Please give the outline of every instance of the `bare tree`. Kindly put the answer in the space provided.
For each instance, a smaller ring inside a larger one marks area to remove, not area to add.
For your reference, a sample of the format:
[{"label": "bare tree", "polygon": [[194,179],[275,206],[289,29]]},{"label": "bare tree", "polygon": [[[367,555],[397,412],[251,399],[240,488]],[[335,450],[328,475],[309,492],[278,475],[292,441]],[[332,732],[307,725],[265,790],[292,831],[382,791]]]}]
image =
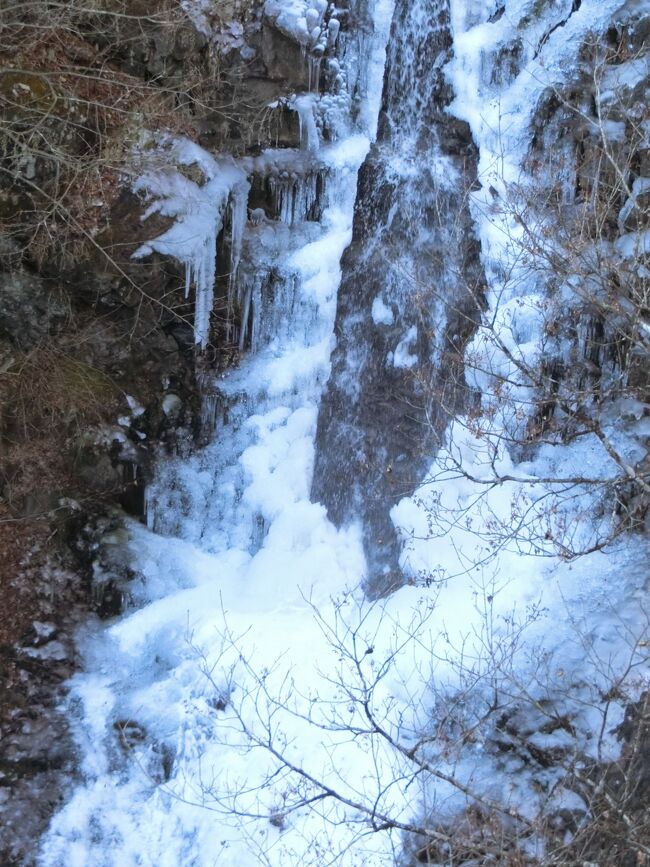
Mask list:
[{"label": "bare tree", "polygon": [[[307,686],[290,661],[280,656],[261,668],[249,635],[234,633],[225,613],[215,652],[192,645],[206,679],[206,698],[215,715],[210,738],[245,757],[246,776],[231,776],[206,759],[198,776],[181,775],[163,787],[170,796],[218,813],[229,823],[236,822],[258,850],[260,863],[276,863],[274,852],[286,838],[287,852],[300,853],[299,839],[307,832],[307,848],[318,864],[342,864],[348,851],[391,852],[397,863],[540,865],[564,864],[618,855],[621,863],[642,863],[650,852],[650,834],[644,802],[645,756],[649,738],[648,681],[643,672],[649,617],[638,634],[621,622],[625,652],[614,666],[576,622],[576,644],[583,642],[589,663],[583,684],[553,673],[555,661],[530,644],[529,630],[540,617],[535,609],[497,629],[487,581],[478,604],[482,616],[457,646],[454,638],[435,635],[437,601],[429,595],[401,612],[388,601],[359,606],[344,596],[325,609],[310,605],[319,657],[318,677]],[[259,836],[260,822],[280,832],[265,845]],[[617,736],[623,745],[618,757],[611,758],[611,740]],[[627,704],[624,721],[615,726]]]}]

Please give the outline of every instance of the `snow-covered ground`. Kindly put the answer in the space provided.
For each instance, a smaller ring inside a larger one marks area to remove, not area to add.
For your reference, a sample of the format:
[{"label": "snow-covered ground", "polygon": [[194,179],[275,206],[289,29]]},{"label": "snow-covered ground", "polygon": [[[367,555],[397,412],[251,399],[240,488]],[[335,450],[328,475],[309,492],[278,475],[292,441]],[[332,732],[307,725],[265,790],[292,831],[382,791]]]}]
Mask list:
[{"label": "snow-covered ground", "polygon": [[[40,850],[41,867],[184,867],[278,865],[387,865],[397,861],[409,823],[442,826],[464,808],[468,793],[533,818],[541,805],[582,809],[578,795],[563,788],[562,762],[542,772],[524,762],[517,750],[494,750],[494,730],[478,725],[496,706],[517,720],[523,738],[538,747],[611,759],[621,747],[612,733],[643,676],[647,547],[639,537],[571,562],[555,556],[535,557],[532,545],[494,533],[545,492],[526,481],[559,466],[603,473],[604,456],[590,440],[516,464],[503,447],[495,456],[460,420],[448,432],[448,451],[441,452],[419,494],[396,505],[392,515],[404,538],[403,566],[414,582],[379,603],[367,603],[357,588],[365,576],[362,548],[355,527],[336,531],[321,505],[309,501],[318,402],[328,372],[341,254],[350,240],[357,171],[374,131],[382,81],[381,60],[391,14],[389,2],[376,4],[371,86],[362,129],[352,129],[317,155],[334,177],[322,223],[287,231],[283,224],[249,226],[247,234],[293,289],[276,297],[290,324],[214,386],[217,424],[214,440],[191,460],[163,462],[149,496],[151,530],[133,522],[129,542],[135,572],[132,610],[107,627],[92,627],[80,638],[86,669],[73,680],[68,706],[83,759],[83,781],[55,818]],[[452,111],[469,122],[480,151],[481,190],[472,204],[482,238],[492,309],[505,298],[493,263],[506,255],[502,216],[492,209],[487,190],[520,173],[532,110],[543,87],[567,75],[584,34],[605,24],[618,5],[614,0],[588,0],[534,52],[551,19],[543,15],[524,32],[531,45],[510,85],[489,88],[484,79],[490,51],[510,40],[532,1],[512,0],[500,18],[493,3],[451,0],[456,55],[448,71],[457,95]],[[227,196],[246,185],[246,172],[183,147],[179,157],[203,160],[207,181],[185,226],[195,243],[179,250],[184,223],[151,246],[184,260],[210,306],[211,249]],[[517,350],[534,358],[537,345],[535,288],[517,280],[511,298],[522,322]],[[450,453],[476,478],[489,470],[520,478],[489,488],[465,478],[444,479]],[[177,191],[159,178],[142,180],[164,213],[179,216]],[[306,3],[276,4],[285,22],[309,20]],[[441,529],[429,524],[441,504],[464,519]],[[406,337],[393,363],[416,365]],[[545,729],[546,721],[568,714],[572,728]],[[571,9],[569,2],[550,4],[552,23]],[[196,322],[197,343],[207,336],[205,310]],[[374,305],[374,321],[385,321],[387,309]],[[467,351],[481,353],[481,332]],[[516,392],[507,411],[517,413]],[[491,382],[481,382],[487,401]],[[416,753],[408,752],[432,732]]]}]

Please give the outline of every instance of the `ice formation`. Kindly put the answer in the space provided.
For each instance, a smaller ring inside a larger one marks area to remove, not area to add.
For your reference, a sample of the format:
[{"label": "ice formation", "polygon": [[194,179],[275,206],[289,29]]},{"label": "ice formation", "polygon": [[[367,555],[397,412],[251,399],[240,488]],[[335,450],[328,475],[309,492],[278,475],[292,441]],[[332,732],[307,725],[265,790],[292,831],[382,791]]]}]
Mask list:
[{"label": "ice formation", "polygon": [[213,305],[216,274],[217,240],[222,229],[226,208],[231,207],[232,234],[231,277],[233,281],[239,264],[243,229],[246,218],[246,205],[249,186],[245,171],[230,158],[215,159],[189,140],[175,140],[170,149],[169,160],[180,165],[198,165],[205,178],[203,185],[190,179],[174,168],[147,172],[134,184],[134,191],[143,193],[151,201],[143,216],[143,221],[155,213],[175,218],[174,224],[163,234],[139,247],[133,258],[142,258],[154,252],[174,257],[185,266],[185,298],[194,290],[195,300],[194,330],[196,343],[203,349],[207,345],[210,333],[210,316]]}]

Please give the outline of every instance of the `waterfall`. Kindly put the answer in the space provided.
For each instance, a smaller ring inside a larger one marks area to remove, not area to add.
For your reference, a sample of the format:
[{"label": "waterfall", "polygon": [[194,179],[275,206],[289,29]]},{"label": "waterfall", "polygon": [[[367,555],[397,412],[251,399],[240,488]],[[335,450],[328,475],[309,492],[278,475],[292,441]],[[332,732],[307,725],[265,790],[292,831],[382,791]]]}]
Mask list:
[{"label": "waterfall", "polygon": [[312,498],[324,503],[337,526],[361,516],[369,568],[368,589],[379,596],[402,582],[398,564],[400,545],[388,512],[398,500],[414,491],[430,462],[451,414],[463,404],[462,349],[471,332],[483,292],[479,242],[475,236],[468,203],[470,190],[476,185],[477,154],[468,126],[445,112],[453,95],[442,70],[451,56],[449,3],[444,0],[398,0],[391,35],[378,137],[361,169],[352,243],[345,254],[336,323],[337,345],[333,355],[331,376],[320,411]]}]

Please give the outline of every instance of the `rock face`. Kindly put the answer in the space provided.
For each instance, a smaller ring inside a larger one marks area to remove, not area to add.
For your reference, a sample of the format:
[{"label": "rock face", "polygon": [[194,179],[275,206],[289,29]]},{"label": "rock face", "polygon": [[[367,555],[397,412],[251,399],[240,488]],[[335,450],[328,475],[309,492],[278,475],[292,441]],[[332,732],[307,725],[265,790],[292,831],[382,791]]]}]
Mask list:
[{"label": "rock face", "polygon": [[336,322],[337,345],[332,358],[332,372],[319,414],[316,463],[311,496],[327,505],[329,517],[338,525],[361,519],[369,568],[368,587],[371,595],[384,594],[402,581],[398,565],[399,543],[389,515],[390,508],[418,485],[450,415],[467,399],[462,382],[462,350],[473,329],[482,296],[481,250],[474,234],[468,207],[468,193],[476,181],[477,155],[467,125],[444,113],[452,97],[443,70],[452,48],[448,4],[436,0],[416,6],[405,0],[397,4],[393,21],[378,138],[361,170],[352,243],[345,255]]},{"label": "rock face", "polygon": [[[448,4],[431,2],[416,7],[398,2],[387,62],[379,136],[361,172],[352,243],[344,258],[331,375],[319,416],[313,498],[324,503],[332,520],[339,526],[360,519],[364,533],[370,593],[382,594],[401,581],[398,559],[400,544],[388,512],[421,482],[449,419],[468,410],[474,397],[466,387],[462,355],[483,304],[485,279],[469,203],[470,191],[482,188],[477,174],[478,154],[468,126],[447,111],[453,96],[447,74],[454,56]],[[634,4],[621,4],[601,38],[586,37],[575,69],[560,84],[537,93],[531,113],[528,154],[504,185],[506,198],[528,177],[529,199],[519,205],[533,220],[554,222],[563,237],[587,237],[578,222],[590,196],[600,216],[593,233],[620,247],[623,233],[638,231],[647,173],[647,148],[638,138],[645,114],[647,19],[636,15]],[[527,453],[551,426],[560,391],[569,406],[579,393],[596,406],[616,393],[615,382],[639,383],[635,396],[647,400],[647,383],[630,346],[639,339],[636,325],[606,305],[571,303],[571,313],[548,325],[542,374],[535,386],[535,407],[528,429]],[[489,100],[506,94],[528,64],[540,56],[545,44],[572,26],[582,4],[539,2],[519,10],[506,40],[491,46],[491,26],[502,20],[507,5],[494,2],[484,16],[473,5],[457,4],[454,14],[469,26],[484,20],[486,43],[479,51],[479,80],[469,86]],[[630,311],[644,295],[633,265],[616,264]],[[553,258],[540,233],[528,249],[537,266]],[[569,273],[556,261],[544,286],[551,297]],[[626,167],[637,191],[619,192],[615,165]],[[478,209],[485,213],[498,206],[499,192],[493,186]],[[648,511],[635,491],[628,497],[637,520]],[[590,278],[595,286],[610,267],[601,262]],[[603,158],[602,136],[608,139],[609,158]],[[608,293],[615,298],[621,286],[609,284]],[[490,275],[496,285],[503,277]]]},{"label": "rock face", "polygon": [[[34,620],[17,640],[3,629],[0,653],[0,671],[2,676],[0,730],[2,749],[0,757],[0,811],[2,864],[29,864],[34,841],[42,831],[51,813],[61,802],[65,785],[73,780],[75,758],[66,718],[55,706],[64,698],[63,684],[74,672],[76,654],[70,637],[76,624],[75,613],[83,605],[76,574],[49,563],[36,575],[34,571],[19,569],[12,589],[3,588],[4,612],[10,610],[21,618],[26,612],[15,607],[14,592],[20,594],[19,582],[31,582],[31,592],[56,594],[56,602],[48,605],[41,602],[32,610],[39,613],[49,610],[57,623]],[[64,606],[68,606],[68,615],[61,614]]]}]

